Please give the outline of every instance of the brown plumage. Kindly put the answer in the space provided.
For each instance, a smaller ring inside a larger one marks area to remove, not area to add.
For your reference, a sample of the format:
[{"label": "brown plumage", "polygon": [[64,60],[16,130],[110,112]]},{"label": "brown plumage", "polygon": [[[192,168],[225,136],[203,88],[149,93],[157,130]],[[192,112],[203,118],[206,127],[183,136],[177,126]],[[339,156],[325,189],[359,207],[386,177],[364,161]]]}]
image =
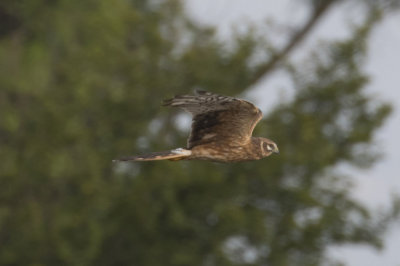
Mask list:
[{"label": "brown plumage", "polygon": [[257,160],[279,152],[277,145],[271,140],[266,138],[252,137],[253,129],[262,117],[262,112],[250,102],[232,97],[223,96],[203,91],[196,91],[196,95],[181,95],[165,101],[163,105],[166,106],[179,107],[191,113],[193,117],[192,122],[192,127],[186,149],[179,148],[174,150],[152,153],[139,156],[128,157],[115,160],[116,161],[135,161],[172,160],[193,160],[193,159],[223,162],[235,162],[242,161]]}]

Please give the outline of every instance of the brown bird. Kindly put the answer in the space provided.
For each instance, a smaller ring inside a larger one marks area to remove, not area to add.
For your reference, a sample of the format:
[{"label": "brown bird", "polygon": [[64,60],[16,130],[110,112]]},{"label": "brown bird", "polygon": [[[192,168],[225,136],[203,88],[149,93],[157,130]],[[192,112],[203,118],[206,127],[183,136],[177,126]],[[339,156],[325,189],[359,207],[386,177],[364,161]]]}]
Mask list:
[{"label": "brown bird", "polygon": [[242,161],[257,160],[275,153],[279,153],[277,145],[270,139],[258,137],[252,137],[253,130],[262,117],[262,112],[250,102],[232,97],[223,96],[203,91],[196,91],[196,95],[180,95],[168,100],[164,100],[164,106],[180,107],[192,114],[192,121],[191,132],[188,140],[186,149],[180,148],[168,151],[156,152],[138,156],[127,157],[114,160],[115,161],[137,161],[170,160],[207,160],[221,162],[237,162]]}]

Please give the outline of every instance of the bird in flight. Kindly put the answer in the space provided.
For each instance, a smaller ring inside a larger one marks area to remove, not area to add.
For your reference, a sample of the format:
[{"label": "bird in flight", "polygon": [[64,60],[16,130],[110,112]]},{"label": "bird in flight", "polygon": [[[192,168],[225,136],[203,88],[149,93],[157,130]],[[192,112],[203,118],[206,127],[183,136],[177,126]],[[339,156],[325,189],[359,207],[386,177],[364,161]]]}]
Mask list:
[{"label": "bird in flight", "polygon": [[190,135],[187,142],[187,148],[179,148],[167,151],[156,152],[147,154],[116,159],[115,161],[128,161],[183,160],[206,160],[220,162],[235,162],[257,160],[279,152],[278,148],[275,142],[269,139],[260,137],[252,137],[253,130],[262,117],[262,112],[250,102],[232,97],[219,95],[204,91],[196,91],[196,95],[179,95],[164,101],[164,106],[179,107],[192,114],[192,122]]}]

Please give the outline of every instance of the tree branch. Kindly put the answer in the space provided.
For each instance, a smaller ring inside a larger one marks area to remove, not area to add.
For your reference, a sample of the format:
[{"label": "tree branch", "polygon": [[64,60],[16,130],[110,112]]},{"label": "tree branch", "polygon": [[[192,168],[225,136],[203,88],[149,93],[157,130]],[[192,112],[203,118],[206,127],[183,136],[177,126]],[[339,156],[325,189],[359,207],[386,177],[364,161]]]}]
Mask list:
[{"label": "tree branch", "polygon": [[312,15],[302,28],[297,31],[288,42],[284,48],[280,51],[271,56],[271,59],[263,65],[259,67],[259,68],[251,80],[250,79],[249,86],[253,85],[266,76],[270,73],[272,69],[298,45],[312,29],[317,23],[323,15],[331,7],[333,3],[340,1],[338,0],[323,0],[318,4],[314,7],[314,11]]}]

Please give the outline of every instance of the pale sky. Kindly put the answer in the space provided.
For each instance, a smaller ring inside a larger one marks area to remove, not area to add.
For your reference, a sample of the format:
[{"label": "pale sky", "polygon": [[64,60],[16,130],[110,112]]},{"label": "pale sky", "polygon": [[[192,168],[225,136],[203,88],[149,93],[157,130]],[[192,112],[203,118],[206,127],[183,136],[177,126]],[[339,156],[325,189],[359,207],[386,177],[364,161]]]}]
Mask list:
[{"label": "pale sky", "polygon": [[[371,81],[367,91],[377,99],[391,102],[394,108],[394,112],[376,135],[376,140],[385,156],[383,160],[379,162],[371,169],[361,171],[356,169],[346,169],[352,175],[357,186],[351,195],[373,209],[388,205],[392,193],[400,194],[400,182],[399,178],[400,168],[400,72],[400,13],[388,17],[374,30],[369,42],[369,54],[366,69],[371,75]],[[268,17],[285,24],[299,25],[307,15],[303,3],[287,0],[276,1],[270,0],[186,0],[186,10],[197,21],[204,24],[217,26],[219,36],[224,39],[229,38],[233,25],[240,29],[242,25],[250,22],[263,27]],[[368,247],[358,246],[348,246],[337,248],[332,248],[329,252],[333,257],[341,259],[351,266],[400,266],[400,220],[393,229],[389,231],[385,238],[385,249],[380,252]],[[349,3],[336,7],[318,26],[292,56],[296,58],[301,56],[320,39],[328,39],[344,37],[348,32],[348,23],[357,21],[362,13]],[[253,100],[260,106],[263,111],[268,111],[272,104],[281,97],[290,97],[290,83],[284,76],[277,73],[254,87],[248,98]],[[265,94],[277,89],[278,87],[280,92],[275,99],[271,99],[267,102],[256,101]],[[281,38],[285,36],[283,27]]]}]

